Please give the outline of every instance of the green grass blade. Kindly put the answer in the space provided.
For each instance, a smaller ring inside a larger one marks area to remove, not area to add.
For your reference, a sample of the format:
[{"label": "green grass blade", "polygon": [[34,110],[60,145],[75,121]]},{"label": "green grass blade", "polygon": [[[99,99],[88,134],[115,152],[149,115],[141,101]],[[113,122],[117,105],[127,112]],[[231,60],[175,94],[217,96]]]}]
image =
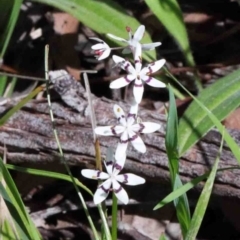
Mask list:
[{"label": "green grass blade", "polygon": [[[168,157],[168,162],[173,191],[177,189],[182,186],[182,183],[178,173],[179,169],[178,146],[178,119],[176,106],[174,94],[170,85],[169,88],[169,106],[167,122],[166,135],[165,141],[166,149]],[[181,197],[174,200],[174,204],[176,208],[178,218],[184,237],[187,232],[191,221],[190,212],[187,196],[185,193]]]},{"label": "green grass blade", "polygon": [[17,228],[21,233],[26,235],[26,237],[20,239],[32,239],[39,240],[41,239],[39,233],[37,229],[34,225],[28,213],[27,212],[20,196],[13,180],[2,160],[1,158],[0,160],[0,169],[1,181],[3,179],[6,184],[6,190],[2,183],[2,181],[0,186],[1,195],[4,199],[10,213],[12,217],[15,221],[15,225]]},{"label": "green grass blade", "polygon": [[10,40],[13,31],[17,21],[20,10],[21,4],[22,4],[22,0],[0,0],[0,30],[1,28],[0,35],[0,59],[2,59],[3,58]]},{"label": "green grass blade", "polygon": [[[42,170],[37,169],[27,168],[17,166],[9,164],[6,164],[6,167],[9,169],[17,171],[24,173],[26,173],[34,175],[48,177],[57,179],[62,180],[69,181],[67,182],[72,182],[72,180],[70,176],[65,174],[54,172]],[[77,185],[87,192],[92,196],[93,196],[93,194],[90,189],[89,189],[84,185],[76,178],[75,177],[75,181]]]},{"label": "green grass blade", "polygon": [[210,197],[214,183],[220,158],[221,152],[222,152],[223,142],[223,137],[222,140],[220,148],[218,157],[217,157],[210,174],[206,182],[199,199],[196,206],[191,222],[190,227],[187,234],[185,239],[188,240],[196,239],[196,237],[200,227],[207,208]]},{"label": "green grass blade", "polygon": [[[181,187],[172,192],[168,195],[162,200],[154,207],[154,210],[156,210],[175,200],[175,199],[179,197],[194,187],[199,183],[205,179],[209,176],[210,172],[208,172],[204,174],[203,175],[196,178],[185,184]],[[220,171],[224,171],[228,170],[239,169],[239,167],[233,167],[229,168],[224,168],[217,170]]]},{"label": "green grass blade", "polygon": [[169,106],[167,122],[166,131],[166,135],[165,142],[168,159],[168,160],[172,183],[174,185],[176,175],[178,172],[179,163],[178,154],[178,120],[176,106],[174,95],[171,87],[170,84],[168,88],[169,90]]},{"label": "green grass blade", "polygon": [[[205,134],[216,124],[209,116],[208,114],[215,115],[218,120],[219,121],[223,120],[230,112],[237,108],[240,104],[240,70],[238,70],[225,77],[220,79],[210,86],[202,91],[201,92],[197,99],[198,101],[193,101],[180,120],[179,129],[179,136],[181,140],[179,147],[180,156],[184,153],[200,139]],[[200,106],[199,103],[200,101],[205,107]]]},{"label": "green grass blade", "polygon": [[[93,0],[83,0],[79,1],[73,0],[31,0],[33,1],[42,3],[50,5],[69,13],[75,17],[81,22],[90,28],[97,32],[101,34],[111,33],[119,37],[128,38],[128,34],[125,30],[126,26],[130,26],[134,31],[141,25],[135,18],[130,16],[126,11],[126,10],[114,1],[110,0],[103,0],[99,1]],[[143,52],[143,57],[147,60],[152,60],[156,58],[156,52],[154,51]],[[147,43],[153,42],[152,41],[148,33],[145,33],[142,42]],[[118,41],[116,41],[117,45],[122,44]]]},{"label": "green grass blade", "polygon": [[13,239],[17,239],[14,237],[18,236],[17,240],[25,239],[29,239],[30,240],[30,235],[28,235],[27,228],[25,224],[25,220],[18,211],[15,204],[12,200],[12,198],[8,193],[1,181],[0,183],[0,187],[1,201],[4,201],[5,207],[6,205],[7,211],[5,208],[5,212],[8,211],[9,216],[5,216],[7,215],[2,213],[3,210],[1,208],[1,221],[3,221],[1,228],[1,237],[2,235],[7,239],[11,239],[11,237],[13,237]]},{"label": "green grass blade", "polygon": [[17,105],[10,109],[0,120],[0,126],[1,126],[6,123],[9,118],[20,109],[29,101],[45,88],[41,87],[43,86],[40,86],[38,87],[34,90],[26,97],[20,101]]},{"label": "green grass blade", "polygon": [[168,195],[162,200],[154,207],[154,210],[156,210],[163,207],[165,205],[173,201],[177,198],[178,198],[185,193],[191,189],[195,186],[200,182],[207,178],[209,175],[209,173],[207,173],[203,175],[196,178],[185,184],[181,187],[175,190]]}]

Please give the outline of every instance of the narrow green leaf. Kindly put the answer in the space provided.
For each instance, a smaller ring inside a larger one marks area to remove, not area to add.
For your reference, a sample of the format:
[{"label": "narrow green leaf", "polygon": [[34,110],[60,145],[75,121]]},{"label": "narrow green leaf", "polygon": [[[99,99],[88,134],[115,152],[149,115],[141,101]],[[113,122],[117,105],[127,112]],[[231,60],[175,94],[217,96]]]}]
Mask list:
[{"label": "narrow green leaf", "polygon": [[[198,101],[193,101],[180,120],[179,129],[179,136],[181,140],[179,147],[179,152],[181,156],[191,147],[215,125],[217,126],[215,122],[208,115],[215,115],[218,121],[222,120],[232,111],[237,108],[240,104],[240,70],[238,70],[218,80],[213,84],[201,92],[197,99]],[[205,107],[199,105],[199,101]],[[218,130],[221,132],[221,129]]]},{"label": "narrow green leaf", "polygon": [[196,178],[185,184],[181,187],[175,190],[168,195],[155,206],[153,210],[156,210],[173,201],[177,198],[181,197],[180,196],[188,191],[198,184],[200,182],[207,178],[209,176],[209,172],[205,174]]},{"label": "narrow green leaf", "polygon": [[23,0],[0,0],[0,48],[0,60],[3,58],[10,40],[13,31],[17,21],[21,6]]},{"label": "narrow green leaf", "polygon": [[[175,101],[174,94],[170,85],[169,84],[168,90],[169,88],[169,106],[167,122],[166,135],[165,144],[168,157],[168,162],[170,173],[173,191],[181,187],[182,183],[178,173],[179,169],[178,146],[178,119],[176,105]],[[177,211],[177,215],[184,237],[187,232],[191,221],[189,204],[188,203],[187,195],[183,194],[181,197],[174,200],[174,204]]]},{"label": "narrow green leaf", "polygon": [[4,198],[7,206],[11,215],[15,221],[15,225],[17,226],[18,230],[22,232],[21,234],[26,234],[24,235],[28,236],[21,239],[31,239],[40,240],[40,236],[38,231],[34,225],[28,213],[27,212],[20,196],[13,180],[11,176],[5,166],[1,158],[0,161],[0,174],[4,180],[6,184],[6,191],[2,184],[1,182],[0,187],[0,189],[2,197]]},{"label": "narrow green leaf", "polygon": [[220,158],[220,156],[222,151],[223,141],[223,137],[221,143],[221,144],[218,157],[217,157],[213,167],[209,176],[206,182],[199,199],[196,206],[191,222],[188,232],[185,239],[188,240],[196,239],[197,235],[207,208],[210,197],[214,183]]},{"label": "narrow green leaf", "polygon": [[[65,174],[54,172],[42,170],[37,169],[27,168],[17,166],[9,164],[6,164],[6,167],[9,169],[17,171],[24,173],[26,173],[34,175],[48,177],[63,180],[70,182],[72,182],[72,180],[70,176]],[[93,194],[90,189],[89,189],[84,185],[76,178],[74,178],[77,185],[83,189],[87,192],[92,196],[93,196]]]},{"label": "narrow green leaf", "polygon": [[26,97],[20,101],[17,105],[10,109],[0,120],[0,126],[6,123],[9,118],[20,109],[29,101],[41,91],[44,89],[42,88],[44,87],[40,86],[38,87],[34,90]]},{"label": "narrow green leaf", "polygon": [[[128,35],[125,29],[128,25],[135,31],[141,24],[137,20],[129,15],[128,15],[127,11],[114,1],[110,0],[103,0],[99,1],[93,0],[83,0],[79,1],[73,0],[33,0],[31,1],[39,2],[50,5],[69,13],[75,17],[81,22],[90,28],[97,32],[101,34],[111,33],[117,36],[124,38],[128,38]],[[156,58],[156,52],[154,51],[143,52],[143,57],[147,60],[152,60]],[[152,42],[152,41],[148,33],[145,33],[142,43],[148,43]],[[122,44],[118,41],[114,42],[119,45]]]},{"label": "narrow green leaf", "polygon": [[166,149],[168,157],[168,160],[170,171],[172,183],[173,185],[175,181],[175,177],[178,171],[179,164],[178,153],[178,120],[176,106],[174,95],[171,87],[170,84],[168,88],[169,90],[169,105],[167,122],[166,131],[166,136],[165,141]]}]

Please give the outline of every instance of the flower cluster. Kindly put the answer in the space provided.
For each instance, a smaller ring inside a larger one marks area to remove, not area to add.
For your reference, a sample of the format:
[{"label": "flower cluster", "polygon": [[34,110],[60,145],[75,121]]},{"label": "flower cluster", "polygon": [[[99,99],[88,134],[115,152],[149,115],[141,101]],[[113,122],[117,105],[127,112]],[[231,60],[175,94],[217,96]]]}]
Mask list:
[{"label": "flower cluster", "polygon": [[[113,110],[119,124],[112,126],[95,127],[95,133],[99,135],[108,136],[119,136],[120,139],[117,145],[114,156],[108,157],[104,162],[107,173],[96,170],[92,170],[86,169],[82,170],[82,175],[88,178],[100,180],[105,180],[98,187],[94,195],[94,203],[98,204],[106,199],[111,189],[116,196],[122,203],[127,204],[129,200],[128,196],[126,192],[118,182],[130,185],[135,185],[142,184],[146,181],[140,177],[130,173],[126,174],[118,174],[123,169],[126,159],[126,154],[129,141],[137,152],[146,153],[146,147],[140,136],[141,133],[152,133],[160,129],[161,125],[151,122],[137,122],[138,106],[142,99],[144,90],[144,83],[145,83],[153,87],[162,88],[167,86],[164,83],[152,77],[151,74],[159,70],[165,63],[165,59],[162,59],[149,64],[145,67],[142,67],[142,51],[151,50],[162,44],[160,42],[141,44],[140,42],[144,34],[145,28],[142,24],[133,35],[131,28],[127,27],[126,29],[129,35],[129,39],[127,40],[116,36],[112,34],[106,34],[113,39],[126,43],[123,53],[132,53],[134,60],[134,67],[130,62],[119,56],[115,55],[112,56],[114,62],[128,73],[126,76],[117,79],[110,83],[110,88],[117,89],[128,85],[129,83],[134,82],[133,91],[135,102],[130,108],[128,115],[126,117],[122,108],[118,105],[114,105]],[[98,38],[90,38],[92,39],[98,42],[98,43],[92,46],[92,48],[98,60],[106,59],[114,48],[111,49],[104,41]]]}]

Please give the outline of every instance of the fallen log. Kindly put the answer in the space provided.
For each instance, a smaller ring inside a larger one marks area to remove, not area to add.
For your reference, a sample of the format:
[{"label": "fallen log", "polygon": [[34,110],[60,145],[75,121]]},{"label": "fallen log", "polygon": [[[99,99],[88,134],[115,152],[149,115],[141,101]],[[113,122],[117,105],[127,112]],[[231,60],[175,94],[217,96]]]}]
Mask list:
[{"label": "fallen log", "polygon": [[[7,123],[0,127],[0,153],[2,154],[4,150],[4,144],[7,148],[7,161],[10,163],[21,163],[25,162],[38,163],[43,163],[56,161],[60,161],[57,144],[53,136],[52,125],[49,114],[49,108],[46,100],[33,100],[27,104],[19,111],[12,116]],[[66,160],[69,164],[82,166],[86,167],[95,166],[95,151],[93,139],[93,133],[90,118],[90,110],[88,106],[86,93],[83,87],[79,84],[76,85],[77,93],[73,91],[65,85],[61,85],[61,90],[55,83],[54,88],[60,95],[65,102],[60,101],[53,101],[52,108],[55,118],[55,124]],[[139,116],[143,121],[149,121],[161,123],[162,127],[159,131],[153,134],[144,134],[142,138],[147,147],[147,152],[143,154],[137,152],[129,145],[125,170],[143,176],[151,181],[164,182],[169,182],[169,175],[167,157],[165,147],[165,132],[166,120],[165,116],[157,112],[144,109],[140,109]],[[219,148],[221,140],[221,136],[216,130],[212,130],[194,147],[189,150],[180,160],[180,171],[181,179],[186,182],[209,171],[216,158]],[[228,170],[218,173],[214,189],[214,194],[224,196],[232,196],[240,199],[240,170],[235,169],[233,170]],[[117,103],[127,112],[129,108],[128,104],[121,102],[117,102],[104,98],[99,98],[92,96],[94,109],[96,114],[97,125],[103,126],[116,124],[116,120],[113,112],[113,105]],[[221,157],[219,168],[233,167],[238,165],[230,150],[225,144],[223,150]],[[99,137],[102,152],[104,155],[108,146],[116,146],[118,139],[115,137],[103,137]],[[10,100],[0,106],[0,114],[2,115],[16,103],[12,100]],[[70,96],[68,91],[75,96],[76,104],[70,107],[66,103],[70,100],[65,96]],[[237,142],[240,143],[240,132],[232,129],[230,132]],[[204,184],[199,184],[198,188],[201,189]]]}]

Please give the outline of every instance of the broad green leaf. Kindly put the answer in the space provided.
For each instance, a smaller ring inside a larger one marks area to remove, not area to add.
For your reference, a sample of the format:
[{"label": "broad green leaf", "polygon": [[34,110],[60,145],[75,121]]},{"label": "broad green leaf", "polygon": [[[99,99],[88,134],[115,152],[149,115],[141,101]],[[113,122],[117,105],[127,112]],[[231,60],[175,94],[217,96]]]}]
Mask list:
[{"label": "broad green leaf", "polygon": [[183,52],[186,59],[188,65],[190,66],[194,66],[195,64],[194,59],[192,55],[190,47],[186,28],[183,19],[182,13],[179,5],[178,4],[177,0],[145,0],[146,4],[148,5],[151,10],[162,23],[164,26],[168,31],[175,39],[179,45]]},{"label": "broad green leaf", "polygon": [[[231,112],[235,109],[240,105],[240,70],[238,70],[225,77],[220,79],[210,86],[202,91],[197,99],[191,95],[194,99],[194,100],[181,118],[179,126],[179,137],[181,140],[179,144],[179,154],[182,155],[191,147],[203,136],[215,125],[220,132],[225,131],[220,121],[223,120]],[[236,143],[234,145],[234,141],[227,132],[225,135],[225,139],[233,152],[236,158],[240,161],[240,150]]]},{"label": "broad green leaf", "polygon": [[223,137],[222,140],[219,152],[219,156],[217,157],[213,167],[209,176],[206,182],[198,201],[193,215],[189,229],[185,239],[188,240],[196,239],[197,235],[207,208],[210,197],[214,183],[214,182],[216,175],[220,157],[220,155],[222,151],[223,141]]},{"label": "broad green leaf", "polygon": [[[126,31],[126,26],[130,26],[134,32],[141,24],[137,20],[129,15],[128,15],[127,11],[114,1],[110,0],[83,0],[79,1],[73,0],[31,0],[33,1],[42,3],[50,5],[69,13],[75,17],[81,22],[87,26],[100,34],[112,33],[117,36],[124,38],[128,38],[128,34]],[[147,60],[152,60],[156,58],[156,52],[154,51],[143,52],[143,57]],[[148,43],[152,42],[152,41],[148,33],[146,33],[143,38],[142,43]],[[122,44],[118,41],[116,41],[117,44]]]}]

